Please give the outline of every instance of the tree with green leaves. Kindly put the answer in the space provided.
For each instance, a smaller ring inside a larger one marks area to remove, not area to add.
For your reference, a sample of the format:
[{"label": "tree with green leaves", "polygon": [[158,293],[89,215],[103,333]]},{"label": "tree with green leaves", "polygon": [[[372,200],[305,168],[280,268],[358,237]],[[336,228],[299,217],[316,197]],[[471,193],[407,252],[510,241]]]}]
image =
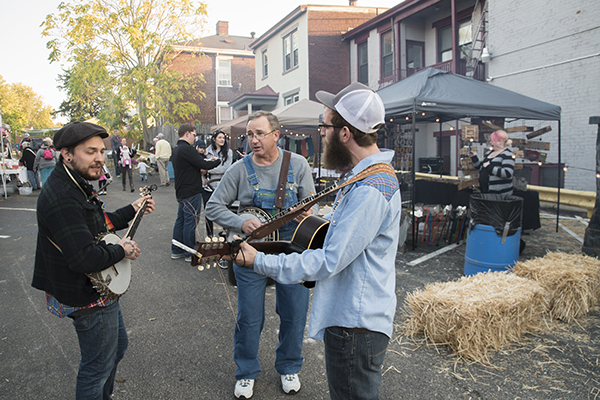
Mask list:
[{"label": "tree with green leaves", "polygon": [[20,132],[24,129],[38,129],[51,128],[56,127],[51,117],[52,111],[50,106],[44,104],[42,97],[34,92],[32,88],[21,83],[9,84],[0,75],[0,108],[2,111],[2,121],[7,124],[10,125],[14,141],[14,135]]},{"label": "tree with green leaves", "polygon": [[[194,102],[183,102],[183,89],[203,95],[196,87],[198,79],[187,78],[169,68],[172,60],[177,54],[172,45],[186,43],[191,40],[205,21],[206,4],[190,0],[76,0],[71,3],[64,2],[59,5],[57,13],[48,15],[43,23],[43,35],[53,38],[46,44],[50,51],[49,60],[54,61],[65,60],[76,67],[83,63],[83,57],[92,57],[104,65],[107,72],[105,88],[112,90],[112,100],[121,99],[136,109],[137,114],[134,118],[140,125],[145,146],[152,142],[148,130],[148,121],[162,118],[168,121],[175,121],[187,118],[199,110]],[[104,108],[106,98],[98,100]],[[74,83],[73,87],[82,88]],[[104,96],[108,90],[102,90]]]}]

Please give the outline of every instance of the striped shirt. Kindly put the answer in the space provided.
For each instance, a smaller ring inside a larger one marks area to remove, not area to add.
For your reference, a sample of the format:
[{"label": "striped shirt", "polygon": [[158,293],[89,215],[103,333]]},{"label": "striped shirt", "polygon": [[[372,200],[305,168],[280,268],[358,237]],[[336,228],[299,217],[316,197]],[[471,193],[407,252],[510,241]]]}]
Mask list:
[{"label": "striped shirt", "polygon": [[512,152],[507,148],[493,158],[489,158],[492,151],[487,152],[483,160],[479,161],[477,156],[472,157],[473,164],[478,171],[482,171],[484,163],[489,161],[490,163],[486,168],[489,173],[489,193],[495,193],[505,195],[513,195],[513,179],[515,163]]}]

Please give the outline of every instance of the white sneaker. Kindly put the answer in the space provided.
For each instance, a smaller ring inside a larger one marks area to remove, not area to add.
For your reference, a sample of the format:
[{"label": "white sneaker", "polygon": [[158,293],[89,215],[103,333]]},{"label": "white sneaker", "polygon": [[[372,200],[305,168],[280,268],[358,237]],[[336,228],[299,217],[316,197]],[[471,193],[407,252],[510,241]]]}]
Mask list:
[{"label": "white sneaker", "polygon": [[171,259],[176,260],[184,257],[184,253],[172,253],[171,255]]},{"label": "white sneaker", "polygon": [[234,394],[236,398],[244,397],[245,399],[249,399],[252,397],[253,393],[254,379],[241,379],[236,382]]},{"label": "white sneaker", "polygon": [[192,261],[192,257],[191,255],[186,257],[185,258],[185,262],[190,262]]},{"label": "white sneaker", "polygon": [[299,379],[298,374],[289,374],[285,375],[281,375],[282,390],[287,394],[291,392],[295,392],[295,393],[299,391],[301,387],[301,384]]}]

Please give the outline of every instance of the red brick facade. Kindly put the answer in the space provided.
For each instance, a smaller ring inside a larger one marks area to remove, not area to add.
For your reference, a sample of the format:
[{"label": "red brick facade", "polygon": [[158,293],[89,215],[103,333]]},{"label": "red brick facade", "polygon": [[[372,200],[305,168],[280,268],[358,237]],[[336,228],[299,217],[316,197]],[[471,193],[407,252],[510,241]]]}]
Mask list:
[{"label": "red brick facade", "polygon": [[376,16],[376,12],[368,13],[356,13],[333,11],[308,10],[309,58],[309,100],[316,100],[315,93],[320,90],[336,93],[350,83],[350,50],[349,43],[343,40],[341,35]]}]

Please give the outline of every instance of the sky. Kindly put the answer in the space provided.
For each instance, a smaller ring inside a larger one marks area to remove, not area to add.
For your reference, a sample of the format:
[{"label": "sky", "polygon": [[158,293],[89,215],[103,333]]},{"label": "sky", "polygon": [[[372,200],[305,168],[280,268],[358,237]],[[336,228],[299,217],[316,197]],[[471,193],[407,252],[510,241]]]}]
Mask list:
[{"label": "sky", "polygon": [[[21,83],[32,88],[34,92],[41,96],[45,104],[57,109],[65,98],[65,94],[57,88],[57,78],[64,66],[58,63],[49,64],[48,57],[49,52],[45,45],[49,38],[42,38],[40,25],[48,14],[55,13],[61,1],[69,2],[69,0],[0,0],[0,48],[2,52],[2,60],[0,64],[0,74],[7,84]],[[250,32],[256,32],[257,38],[301,4],[348,5],[348,0],[310,0],[303,2],[288,0],[260,0],[256,2],[249,2],[245,0],[207,0],[208,12],[207,20],[202,37],[216,34],[216,23],[220,20],[229,22],[229,35],[250,36]],[[358,0],[358,6],[391,8],[402,0]]]}]

